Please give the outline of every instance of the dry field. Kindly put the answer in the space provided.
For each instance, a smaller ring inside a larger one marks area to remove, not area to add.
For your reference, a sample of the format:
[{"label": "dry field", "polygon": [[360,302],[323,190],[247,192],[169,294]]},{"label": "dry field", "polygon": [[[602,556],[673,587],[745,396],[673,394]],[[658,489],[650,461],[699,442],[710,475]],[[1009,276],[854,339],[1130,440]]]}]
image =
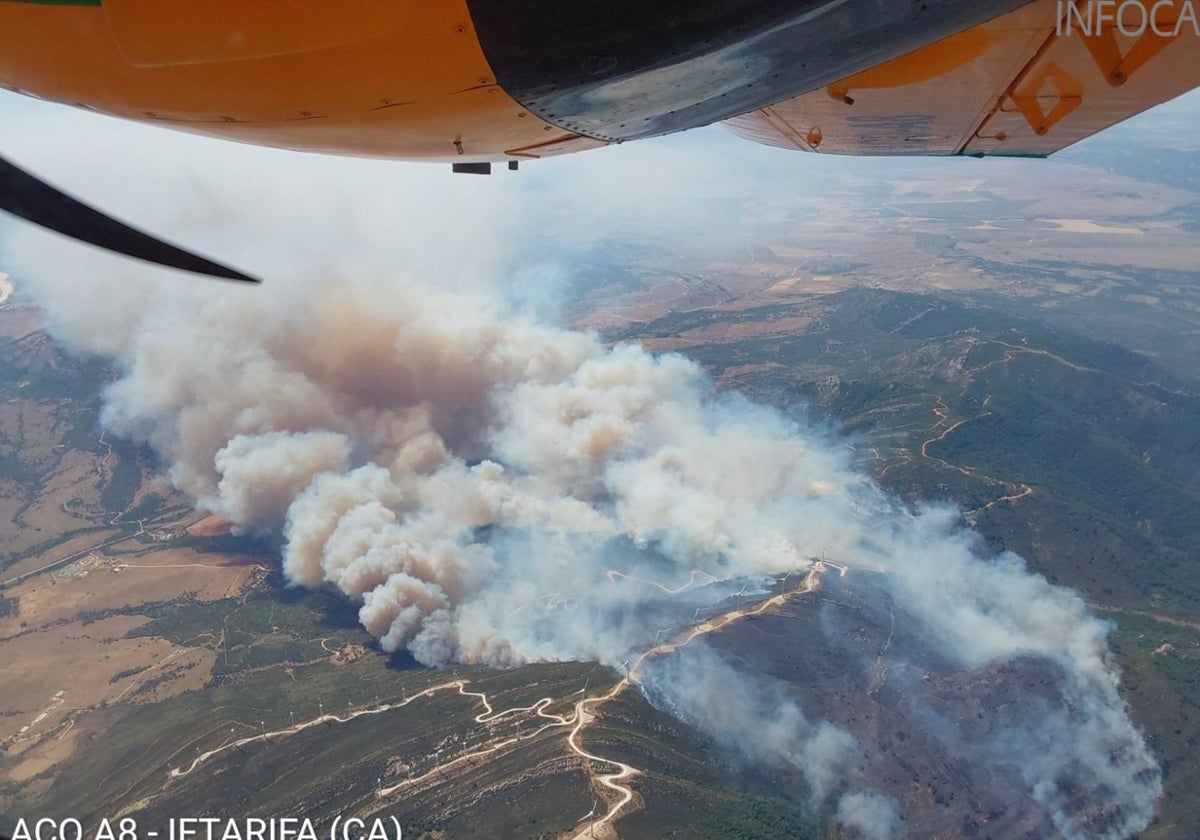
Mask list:
[{"label": "dry field", "polygon": [[[241,596],[265,576],[258,559],[180,546],[183,537],[198,539],[221,536],[229,529],[192,511],[155,474],[149,460],[115,444],[97,427],[95,373],[62,354],[46,336],[39,312],[9,295],[14,291],[0,274],[0,353],[9,373],[0,392],[0,591],[4,599],[0,622],[0,779],[34,787],[48,783],[46,771],[69,759],[81,737],[101,727],[103,716],[92,712],[118,703],[155,702],[205,685],[216,657],[213,633],[177,644],[161,637],[128,635],[151,619],[138,608],[182,600],[207,603]],[[127,521],[123,516],[145,502],[160,502],[142,507],[141,520]]]},{"label": "dry field", "polygon": [[[214,633],[179,646],[161,638],[125,637],[149,619],[136,613],[137,605],[169,602],[189,595],[202,603],[238,596],[260,579],[264,569],[246,558],[180,548],[120,553],[128,542],[91,552],[65,566],[38,574],[5,591],[5,597],[18,601],[20,613],[0,620],[0,682],[7,687],[0,698],[0,773],[20,783],[69,758],[80,727],[87,728],[89,711],[122,702],[151,702],[204,686],[216,657]],[[89,615],[114,611],[133,612],[91,620]],[[153,679],[152,688],[137,691]]]}]

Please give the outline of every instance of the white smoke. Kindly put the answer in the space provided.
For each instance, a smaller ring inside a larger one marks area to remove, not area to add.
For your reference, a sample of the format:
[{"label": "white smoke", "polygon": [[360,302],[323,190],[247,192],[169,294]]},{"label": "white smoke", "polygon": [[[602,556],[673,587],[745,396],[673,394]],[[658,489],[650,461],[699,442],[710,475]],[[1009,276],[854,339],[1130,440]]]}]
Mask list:
[{"label": "white smoke", "polygon": [[753,764],[801,771],[815,806],[832,811],[843,826],[855,829],[870,840],[893,838],[899,822],[898,805],[886,796],[866,788],[856,769],[861,753],[859,744],[850,732],[826,722],[810,723],[797,703],[780,689],[772,690],[758,684],[753,676],[734,669],[706,647],[683,648],[676,657],[650,659],[645,666],[645,683],[652,698],[680,718],[713,734],[719,742]]},{"label": "white smoke", "polygon": [[[612,592],[606,562],[673,581],[699,569],[724,579],[801,569],[822,544],[852,545],[854,534],[843,527],[851,495],[866,486],[836,450],[802,441],[795,426],[768,412],[714,396],[700,368],[678,356],[655,357],[634,345],[606,349],[596,338],[490,314],[487,300],[379,284],[346,284],[313,293],[308,319],[272,320],[265,293],[238,303],[239,317],[230,319],[228,306],[190,300],[177,312],[165,301],[156,311],[155,340],[142,335],[125,361],[125,376],[109,391],[105,422],[119,434],[146,435],[170,465],[174,483],[244,528],[285,535],[284,568],[293,581],[310,586],[331,583],[363,604],[361,620],[389,651],[407,647],[422,661],[438,665],[450,658],[512,664],[533,659],[598,658],[613,664],[642,638],[644,628],[629,625],[627,634],[596,633],[594,610],[623,609],[653,593]],[[559,592],[579,607],[552,619],[553,634],[526,613],[511,627],[509,616],[528,605],[529,594],[509,581],[534,583],[538,596]],[[620,556],[600,561],[619,536],[629,541]],[[214,349],[227,347],[232,359],[214,360]]]},{"label": "white smoke", "polygon": [[868,791],[856,791],[846,795],[839,800],[836,812],[837,821],[846,828],[856,830],[869,839],[892,837],[898,829],[900,820],[893,802],[877,793]]},{"label": "white smoke", "polygon": [[[1031,796],[1048,808],[1066,837],[1086,835],[1062,783],[1109,792],[1120,808],[1104,837],[1120,837],[1146,827],[1160,791],[1160,776],[1117,691],[1118,676],[1106,648],[1107,626],[1089,613],[1081,598],[1030,573],[1015,556],[985,559],[951,510],[903,511],[818,433],[735,397],[717,395],[700,367],[679,355],[654,356],[635,344],[607,348],[596,336],[548,326],[514,312],[504,296],[470,278],[492,274],[496,252],[490,216],[507,211],[502,198],[462,200],[461,185],[445,186],[454,199],[426,206],[375,180],[346,181],[363,164],[347,162],[335,177],[298,179],[299,162],[281,174],[252,157],[229,168],[201,212],[164,201],[178,175],[167,167],[152,201],[159,230],[190,232],[232,260],[268,269],[264,288],[243,288],[168,276],[79,249],[23,227],[13,234],[5,266],[19,283],[36,286],[56,335],[78,350],[112,356],[122,375],[107,391],[104,424],[117,433],[148,442],[161,456],[176,486],[245,529],[282,537],[284,573],[297,585],[336,587],[360,605],[360,620],[387,651],[406,649],[425,664],[465,661],[507,666],[532,661],[593,659],[616,665],[673,624],[734,591],[733,581],[804,570],[819,553],[884,569],[897,599],[924,624],[926,638],[966,669],[1035,655],[1062,667],[1064,707],[1041,726],[1009,734],[1012,748],[1037,755],[1022,764]],[[846,731],[807,722],[794,703],[772,713],[772,724],[819,800],[836,795],[839,820],[871,837],[886,837],[895,829],[895,803],[850,783],[844,757],[858,747]],[[682,716],[713,729],[734,720],[720,709],[722,691],[696,696],[662,687]],[[110,188],[108,206],[145,207],[108,169],[76,173]],[[724,582],[671,595],[644,580],[679,588],[701,570]]]}]

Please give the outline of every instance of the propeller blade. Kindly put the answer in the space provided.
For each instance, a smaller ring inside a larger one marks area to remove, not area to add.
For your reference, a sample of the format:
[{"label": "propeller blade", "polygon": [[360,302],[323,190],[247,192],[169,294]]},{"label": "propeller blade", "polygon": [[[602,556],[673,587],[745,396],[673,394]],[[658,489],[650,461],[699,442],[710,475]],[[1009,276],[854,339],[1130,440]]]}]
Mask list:
[{"label": "propeller blade", "polygon": [[172,245],[127,225],[69,196],[0,157],[0,209],[31,222],[73,238],[115,252],[168,267],[230,280],[258,283],[258,279]]}]

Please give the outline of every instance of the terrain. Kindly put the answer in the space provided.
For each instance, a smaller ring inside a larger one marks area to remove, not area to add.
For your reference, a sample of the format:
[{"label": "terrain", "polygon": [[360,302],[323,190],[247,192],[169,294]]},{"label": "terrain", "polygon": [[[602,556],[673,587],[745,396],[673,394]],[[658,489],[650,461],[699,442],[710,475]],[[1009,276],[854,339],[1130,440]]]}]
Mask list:
[{"label": "terrain", "polygon": [[[891,162],[888,180],[849,175],[809,199],[744,208],[743,225],[756,232],[740,255],[681,254],[662,231],[646,234],[643,248],[606,272],[598,265],[574,275],[581,291],[572,314],[613,341],[640,340],[659,351],[678,351],[705,364],[720,388],[736,390],[828,426],[877,481],[913,504],[952,502],[994,551],[1014,550],[1051,581],[1081,590],[1114,627],[1109,642],[1123,665],[1125,695],[1166,771],[1163,810],[1146,837],[1187,836],[1200,812],[1197,701],[1200,672],[1200,524],[1196,517],[1200,495],[1200,285],[1195,238],[1198,180],[1190,156],[1158,150],[1131,155],[1123,131],[1141,137],[1150,130],[1126,125],[1067,154],[1078,162],[1047,170],[1022,161],[955,176],[922,163]],[[806,694],[806,706],[822,707],[823,699]]]},{"label": "terrain", "polygon": [[[827,570],[806,587],[786,580],[670,631],[623,671],[588,663],[547,663],[498,672],[471,665],[434,671],[382,651],[358,624],[355,607],[331,593],[287,588],[278,570],[278,545],[231,532],[171,489],[147,448],[101,431],[101,388],[117,374],[98,360],[69,358],[47,334],[19,279],[0,312],[0,682],[0,814],[55,813],[88,819],[134,813],[155,824],[182,815],[302,814],[325,820],[342,813],[397,815],[409,837],[835,837],[842,834],[796,770],[763,765],[681,721],[651,688],[654,665],[710,647],[767,679],[811,715],[852,731],[866,756],[856,772],[904,805],[906,837],[1055,836],[1045,813],[1027,802],[1015,767],[997,765],[930,735],[932,716],[973,733],[988,719],[1017,720],[1057,701],[1047,663],[1031,659],[966,674],[925,653],[900,606],[881,594],[869,569]],[[620,227],[581,207],[562,217],[588,235],[535,241],[537,254],[563,267],[565,319],[615,342],[634,341],[701,361],[720,390],[739,391],[827,429],[879,483],[909,504],[953,503],[993,551],[1014,550],[1050,580],[1078,589],[1113,625],[1110,645],[1123,670],[1123,694],[1163,766],[1165,795],[1147,838],[1189,838],[1200,813],[1200,513],[1200,276],[1197,271],[1200,183],[1188,156],[1169,153],[1150,166],[1143,127],[1069,151],[1063,162],[831,163],[799,188],[761,185],[739,203],[720,193],[698,198],[687,213]],[[1094,806],[1093,826],[1112,816]]]},{"label": "terrain", "polygon": [[[2,370],[0,420],[6,428],[6,550],[0,565],[0,678],[5,686],[0,712],[0,827],[30,814],[68,813],[91,824],[106,816],[136,814],[155,825],[177,816],[300,813],[319,821],[352,811],[397,815],[407,836],[550,837],[611,832],[613,819],[644,806],[640,788],[601,781],[616,765],[590,751],[594,740],[673,762],[630,772],[703,803],[685,815],[668,811],[653,819],[645,836],[655,836],[665,823],[689,836],[820,836],[821,822],[806,806],[763,785],[741,784],[734,769],[709,764],[717,748],[704,735],[656,711],[610,669],[590,664],[546,664],[503,672],[470,665],[443,672],[422,668],[405,655],[386,656],[357,622],[356,608],[334,594],[288,588],[279,573],[275,545],[231,533],[227,522],[194,510],[159,476],[148,449],[109,437],[98,425],[102,385],[114,375],[99,362],[69,357],[45,334],[37,308],[19,293],[0,312]],[[609,699],[628,716],[624,726],[609,721]]]}]

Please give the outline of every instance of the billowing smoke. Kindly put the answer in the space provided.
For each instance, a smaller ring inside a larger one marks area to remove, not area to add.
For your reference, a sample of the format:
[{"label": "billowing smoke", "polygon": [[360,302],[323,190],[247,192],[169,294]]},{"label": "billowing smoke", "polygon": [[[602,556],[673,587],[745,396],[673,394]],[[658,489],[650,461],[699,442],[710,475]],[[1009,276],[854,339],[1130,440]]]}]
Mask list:
[{"label": "billowing smoke", "polygon": [[[844,525],[853,497],[870,489],[836,449],[808,439],[780,416],[732,398],[716,398],[702,370],[681,356],[653,356],[634,344],[607,349],[594,336],[555,329],[501,313],[489,298],[386,283],[345,282],[306,291],[306,306],[282,313],[268,290],[160,302],[121,356],[125,374],[109,391],[103,422],[116,433],[147,439],[163,457],[175,485],[245,529],[283,535],[283,566],[289,580],[310,587],[332,584],[362,605],[360,619],[389,652],[407,647],[420,662],[479,661],[508,666],[531,660],[596,658],[613,664],[647,636],[638,605],[664,593],[635,579],[660,579],[675,586],[697,569],[723,580],[803,569],[821,546],[852,546],[858,537]],[[710,600],[729,590],[717,585],[703,596]],[[605,576],[611,567],[634,579]]]},{"label": "billowing smoke", "polygon": [[[246,530],[279,536],[287,579],[305,587],[333,586],[360,605],[360,621],[388,651],[407,650],[422,663],[481,662],[505,667],[531,661],[596,659],[616,666],[667,628],[686,624],[697,607],[711,607],[747,582],[806,569],[818,554],[877,569],[940,654],[969,669],[1029,656],[1050,660],[1062,671],[1061,703],[1036,724],[1004,732],[986,746],[997,754],[1020,754],[1030,796],[1049,809],[1063,835],[1122,837],[1148,824],[1161,786],[1157,767],[1127,715],[1106,645],[1106,629],[1077,595],[1028,572],[1017,557],[984,558],[952,510],[905,510],[850,465],[841,447],[774,411],[716,392],[702,369],[679,355],[654,356],[635,344],[607,347],[595,336],[553,327],[516,312],[496,286],[462,279],[495,271],[497,260],[471,253],[498,202],[440,202],[434,210],[378,196],[384,185],[332,179],[291,182],[262,199],[270,168],[246,166],[199,213],[157,204],[160,230],[190,232],[225,255],[259,260],[271,269],[264,288],[238,288],[153,274],[23,229],[13,234],[6,266],[18,282],[37,285],[55,333],[74,348],[115,358],[122,375],[107,391],[103,422],[114,432],[147,442],[160,454],[174,485]],[[814,796],[866,837],[889,837],[897,826],[898,804],[862,786],[848,766],[860,747],[849,732],[805,718],[795,700],[758,691],[749,675],[720,673],[719,661],[689,656],[648,669],[656,701],[712,732],[741,731],[737,746],[749,756],[803,769]],[[1118,806],[1101,836],[1069,801],[1081,791],[1105,791]],[[236,182],[253,169],[253,193]],[[745,682],[745,697],[732,698],[729,686]]]}]

